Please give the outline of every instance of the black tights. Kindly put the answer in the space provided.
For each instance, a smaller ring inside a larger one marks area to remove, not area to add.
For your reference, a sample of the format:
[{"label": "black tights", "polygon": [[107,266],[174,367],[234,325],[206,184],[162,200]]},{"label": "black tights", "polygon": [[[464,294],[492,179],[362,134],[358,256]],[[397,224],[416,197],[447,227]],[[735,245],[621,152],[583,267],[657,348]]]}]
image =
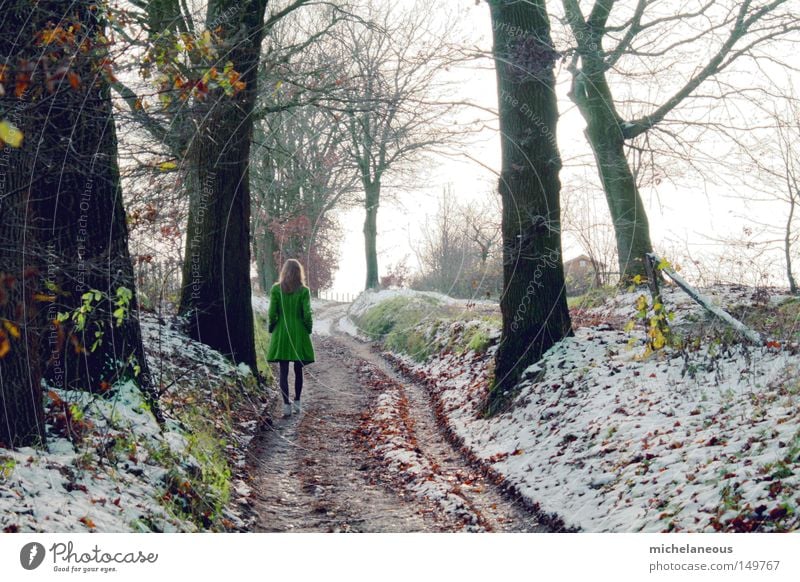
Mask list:
[{"label": "black tights", "polygon": [[[280,370],[279,381],[284,403],[289,405],[289,389],[288,385],[289,361],[279,361],[279,368]],[[303,363],[299,361],[294,361],[295,395],[295,400],[300,400],[303,384]]]}]

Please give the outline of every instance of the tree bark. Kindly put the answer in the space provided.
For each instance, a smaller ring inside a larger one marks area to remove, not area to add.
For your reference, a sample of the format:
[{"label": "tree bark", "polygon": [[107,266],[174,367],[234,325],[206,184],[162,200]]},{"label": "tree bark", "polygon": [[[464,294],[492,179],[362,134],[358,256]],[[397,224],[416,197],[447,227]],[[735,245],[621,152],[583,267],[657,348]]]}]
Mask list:
[{"label": "tree bark", "polygon": [[[70,140],[53,140],[50,150],[52,159],[59,161],[59,172],[42,167],[43,195],[38,201],[44,236],[53,250],[56,263],[54,281],[60,290],[56,304],[59,312],[69,313],[83,305],[82,295],[91,290],[101,291],[101,299],[93,304],[84,329],[73,331],[79,345],[67,346],[51,359],[45,374],[51,385],[99,391],[121,378],[134,377],[145,390],[150,389],[150,380],[142,343],[133,270],[128,247],[128,233],[117,159],[117,142],[108,82],[103,74],[98,74],[102,53],[95,53],[92,58],[75,60],[72,65],[83,81],[79,89],[64,87],[54,94],[57,106],[48,109],[43,134],[70,136]],[[102,31],[103,23],[97,21],[91,1],[77,2],[74,10],[92,42]],[[126,315],[120,322],[113,314],[120,302],[118,293],[121,288],[131,293]],[[51,13],[62,15],[63,3],[50,1]]]},{"label": "tree bark", "polygon": [[561,246],[559,192],[561,163],[556,141],[557,110],[553,70],[556,54],[552,47],[549,23],[543,0],[520,2],[509,0],[490,1],[498,85],[502,162],[501,179],[504,292],[500,301],[503,329],[495,363],[494,382],[488,404],[489,413],[497,411],[507,402],[525,369],[539,360],[548,349],[572,332],[566,298]]},{"label": "tree bark", "polygon": [[[40,291],[42,260],[42,254],[34,252],[32,243],[25,243],[27,233],[28,199],[20,191],[27,173],[22,171],[22,163],[28,162],[20,152],[12,152],[8,146],[0,158],[0,256],[0,408],[0,447],[37,446],[45,442],[45,427],[41,383],[41,344],[43,325],[38,313],[39,305],[33,300],[34,293]],[[24,127],[19,118],[11,118]]]},{"label": "tree bark", "polygon": [[252,0],[241,4],[232,0],[219,0],[209,3],[207,22],[221,21],[219,27],[231,45],[225,59],[232,61],[246,87],[232,98],[218,92],[209,96],[195,111],[196,134],[188,153],[191,193],[180,313],[187,317],[190,336],[216,349],[238,363],[245,363],[255,371],[256,363],[250,281],[250,204],[249,159],[253,127],[252,114],[257,94],[257,75],[267,0]]},{"label": "tree bark", "polygon": [[[17,123],[26,137],[21,149],[15,152],[13,168],[0,212],[5,233],[0,270],[17,282],[3,307],[3,319],[23,332],[2,367],[3,400],[7,407],[17,407],[1,438],[14,444],[42,440],[41,376],[53,387],[102,391],[121,379],[133,378],[146,390],[150,389],[149,376],[140,333],[133,271],[127,244],[128,235],[117,164],[117,145],[108,82],[102,65],[107,53],[98,38],[104,24],[98,18],[95,3],[85,0],[66,7],[60,2],[17,3],[4,13],[5,29],[15,31],[10,46],[3,34],[2,48],[11,69],[20,76],[24,62],[50,62],[52,68],[68,58],[69,72],[61,83],[48,83],[46,66],[33,70],[29,87],[11,100]],[[76,30],[75,36],[58,43],[39,45],[31,41],[52,22],[58,22],[63,30]],[[54,321],[59,313],[72,314],[86,304],[83,294],[93,291],[83,325],[71,319],[55,326]],[[23,363],[31,370],[18,376]],[[29,44],[17,42],[24,37]]]},{"label": "tree bark", "polygon": [[366,213],[363,231],[365,239],[365,251],[367,271],[365,289],[373,289],[379,286],[378,266],[377,255],[377,215],[380,198],[380,182],[374,181],[365,185],[365,207]]},{"label": "tree bark", "polygon": [[593,152],[613,223],[617,245],[620,281],[625,282],[637,275],[646,276],[644,257],[653,250],[649,230],[649,223],[639,191],[624,150],[624,138],[621,128],[621,120],[614,107],[614,102],[603,71],[598,68],[593,71],[590,60],[586,58],[580,79],[575,82],[570,95],[587,123],[585,134]]}]

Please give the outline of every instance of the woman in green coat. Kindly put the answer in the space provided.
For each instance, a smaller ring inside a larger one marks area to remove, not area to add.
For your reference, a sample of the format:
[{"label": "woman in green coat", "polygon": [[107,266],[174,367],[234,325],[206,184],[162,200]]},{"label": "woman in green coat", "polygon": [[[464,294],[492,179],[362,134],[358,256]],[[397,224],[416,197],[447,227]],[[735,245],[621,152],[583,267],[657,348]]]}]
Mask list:
[{"label": "woman in green coat", "polygon": [[[301,409],[300,401],[303,384],[303,366],[316,360],[310,336],[312,329],[312,314],[309,289],[305,284],[305,277],[302,265],[296,259],[288,259],[281,268],[280,279],[271,289],[269,307],[269,329],[271,335],[267,358],[268,362],[278,362],[280,370],[279,381],[284,404],[284,416],[290,416],[292,412],[299,413]],[[288,385],[289,362],[294,362],[295,384],[295,395],[294,406],[290,405]]]}]

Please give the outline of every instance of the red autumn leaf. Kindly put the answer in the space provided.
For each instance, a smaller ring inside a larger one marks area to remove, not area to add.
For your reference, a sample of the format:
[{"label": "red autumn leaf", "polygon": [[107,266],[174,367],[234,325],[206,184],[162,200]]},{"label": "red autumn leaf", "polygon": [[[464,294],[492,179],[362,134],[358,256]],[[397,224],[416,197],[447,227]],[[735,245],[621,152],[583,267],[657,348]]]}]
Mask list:
[{"label": "red autumn leaf", "polygon": [[70,85],[74,90],[78,90],[80,87],[80,79],[79,75],[74,72],[70,71],[68,74],[68,78]]}]

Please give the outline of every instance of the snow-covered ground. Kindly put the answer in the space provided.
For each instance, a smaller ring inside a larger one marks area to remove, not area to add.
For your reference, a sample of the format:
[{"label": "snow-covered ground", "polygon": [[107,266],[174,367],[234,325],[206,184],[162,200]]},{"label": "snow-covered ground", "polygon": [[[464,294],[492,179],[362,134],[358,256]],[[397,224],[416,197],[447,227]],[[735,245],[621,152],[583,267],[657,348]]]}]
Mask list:
[{"label": "snow-covered ground", "polygon": [[236,506],[250,494],[243,480],[244,452],[256,428],[256,421],[241,413],[227,432],[226,459],[215,462],[231,466],[230,492],[222,498],[209,498],[212,492],[201,490],[202,473],[210,468],[208,459],[195,457],[212,451],[180,420],[186,407],[192,406],[192,414],[206,414],[209,419],[222,417],[213,409],[224,392],[254,378],[247,367],[234,367],[220,354],[192,340],[150,316],[145,316],[142,326],[149,366],[154,381],[164,384],[160,402],[166,421],[160,426],[138,386],[130,380],[115,384],[105,394],[47,389],[47,449],[21,448],[16,450],[0,449],[0,528],[7,532],[24,531],[62,532],[195,531],[204,527],[180,508],[182,504],[233,501],[221,511],[225,517],[214,526],[218,529],[236,529],[245,525]]},{"label": "snow-covered ground", "polygon": [[[479,412],[487,394],[489,369],[496,346],[490,346],[486,353],[446,351],[420,364],[401,354],[392,354],[405,370],[427,384],[437,402],[441,419],[469,451],[505,478],[507,483],[547,513],[558,514],[568,527],[578,527],[586,531],[771,531],[797,528],[800,503],[800,363],[796,347],[774,342],[767,347],[746,346],[714,331],[701,309],[680,291],[668,288],[664,293],[665,306],[674,313],[673,327],[686,337],[683,349],[671,347],[644,357],[644,334],[639,325],[627,333],[620,328],[634,316],[638,293],[622,293],[594,309],[582,310],[581,321],[593,322],[549,351],[539,366],[531,366],[509,411],[486,420]],[[708,291],[724,307],[752,305],[752,290],[744,288],[721,288]],[[438,327],[430,333],[458,336],[467,326],[462,322]],[[370,307],[384,300],[378,292],[367,300]],[[439,338],[435,345],[449,344]]]}]

